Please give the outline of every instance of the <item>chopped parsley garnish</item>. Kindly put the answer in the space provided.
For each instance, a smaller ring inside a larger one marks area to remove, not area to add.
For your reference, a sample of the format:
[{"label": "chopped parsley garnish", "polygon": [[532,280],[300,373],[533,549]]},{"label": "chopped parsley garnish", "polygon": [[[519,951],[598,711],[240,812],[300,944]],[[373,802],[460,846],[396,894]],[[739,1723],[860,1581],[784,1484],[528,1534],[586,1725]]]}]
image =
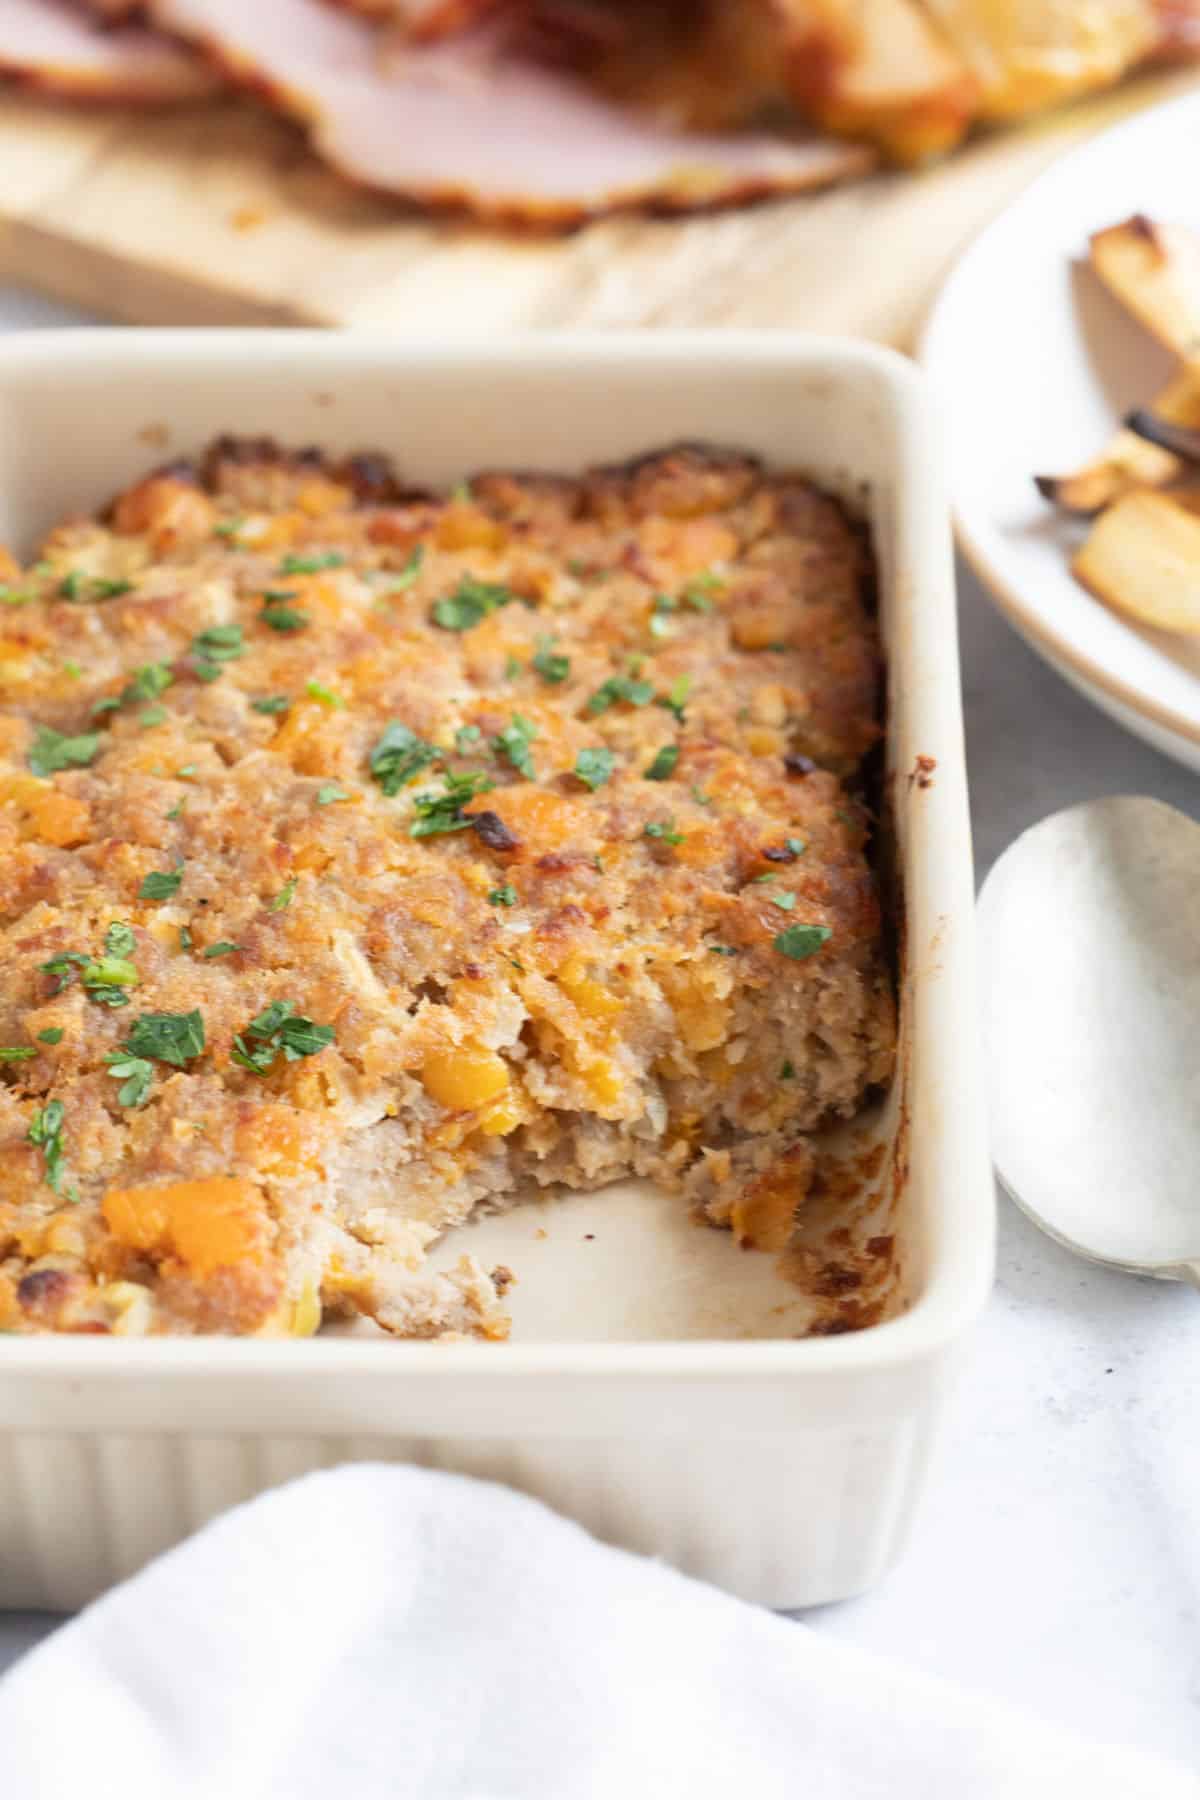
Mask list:
[{"label": "chopped parsley garnish", "polygon": [[472,724],[458,727],[455,733],[455,743],[459,754],[468,754],[471,749],[480,742],[482,734],[479,726]]},{"label": "chopped parsley garnish", "polygon": [[285,713],[290,709],[291,701],[287,695],[276,695],[261,698],[252,702],[252,709],[262,714],[273,715]]},{"label": "chopped parsley garnish", "polygon": [[244,652],[243,631],[240,623],[212,625],[193,638],[190,648],[194,659],[193,669],[198,678],[208,683],[218,678],[221,671],[220,664],[241,656]]},{"label": "chopped parsley garnish", "polygon": [[490,904],[498,906],[510,907],[516,904],[518,900],[517,891],[510,883],[492,890],[488,893],[487,898]]},{"label": "chopped parsley garnish", "polygon": [[790,911],[795,907],[797,895],[793,892],[784,891],[770,896],[772,903],[783,910]]},{"label": "chopped parsley garnish", "polygon": [[786,848],[792,853],[793,857],[798,857],[803,854],[807,847],[806,841],[795,837],[789,837],[785,840]]},{"label": "chopped parsley garnish", "polygon": [[796,1073],[793,1063],[789,1060],[785,1060],[780,1071],[780,1079],[789,1080],[794,1078]]},{"label": "chopped parsley garnish", "polygon": [[[398,721],[389,721],[370,754],[369,767],[384,795],[392,797],[440,754],[436,748],[420,739],[410,728]],[[477,739],[480,735],[478,727],[463,728],[472,731]]]},{"label": "chopped parsley garnish", "polygon": [[831,930],[828,926],[796,924],[788,927],[773,939],[773,948],[794,960],[805,960],[815,954],[832,936]]},{"label": "chopped parsley garnish", "polygon": [[675,830],[675,823],[672,818],[665,822],[655,822],[647,823],[644,828],[644,835],[649,838],[660,840],[673,846],[682,843],[685,835]]},{"label": "chopped parsley garnish", "polygon": [[222,940],[206,948],[203,953],[204,959],[210,959],[222,957],[228,954],[239,952],[242,947],[233,942]]},{"label": "chopped parsley garnish", "polygon": [[0,1046],[0,1063],[4,1062],[13,1063],[29,1060],[40,1054],[34,1046]]},{"label": "chopped parsley garnish", "polygon": [[172,871],[154,871],[146,875],[139,890],[139,899],[159,901],[172,897],[178,890],[181,884],[183,871],[181,866]]},{"label": "chopped parsley garnish", "polygon": [[61,665],[63,671],[70,679],[79,679],[82,674],[82,669],[80,664],[72,659],[65,659]]},{"label": "chopped parsley garnish", "polygon": [[321,704],[332,709],[342,709],[346,705],[344,698],[313,677],[306,682],[306,693]]},{"label": "chopped parsley garnish", "polygon": [[15,607],[29,604],[34,596],[27,591],[4,584],[0,584],[0,604]]},{"label": "chopped parsley garnish", "polygon": [[432,618],[436,624],[447,630],[464,631],[471,629],[491,613],[513,602],[517,597],[506,585],[483,582],[468,575],[462,577],[454,593],[437,601],[432,608]]},{"label": "chopped parsley garnish", "polygon": [[143,728],[149,728],[161,723],[168,717],[167,709],[160,705],[155,705],[144,710],[139,717],[139,722]]},{"label": "chopped parsley garnish", "polygon": [[675,681],[668,692],[657,697],[657,703],[670,711],[681,724],[684,719],[684,707],[692,686],[692,677],[685,673]]},{"label": "chopped parsley garnish", "polygon": [[557,684],[565,680],[570,673],[570,659],[565,655],[553,651],[553,640],[549,637],[538,638],[536,653],[531,661],[532,668],[548,683]]},{"label": "chopped parsley garnish", "polygon": [[60,1042],[64,1034],[63,1028],[48,1028],[36,1034],[40,1041],[49,1045],[55,1045]]},{"label": "chopped parsley garnish", "polygon": [[264,608],[259,615],[260,622],[281,633],[295,632],[305,629],[310,623],[309,615],[293,608],[279,605],[270,605]]},{"label": "chopped parsley garnish", "polygon": [[316,805],[324,806],[349,799],[349,795],[335,783],[326,783],[319,788],[316,797]]},{"label": "chopped parsley garnish", "polygon": [[283,911],[291,902],[297,889],[297,878],[292,878],[287,881],[282,889],[274,896],[269,905],[269,910],[276,912]]},{"label": "chopped parsley garnish", "polygon": [[174,676],[168,665],[160,662],[139,666],[121,694],[122,702],[157,699],[173,684]]},{"label": "chopped parsley garnish", "polygon": [[78,967],[84,967],[91,961],[90,957],[78,953],[64,952],[56,955],[39,966],[39,971],[58,978],[51,994],[59,993],[69,986]]},{"label": "chopped parsley garnish", "polygon": [[124,958],[132,956],[136,948],[136,938],[130,927],[121,922],[113,922],[107,929],[105,937],[105,951],[107,955]]},{"label": "chopped parsley garnish", "polygon": [[573,772],[590,790],[595,791],[610,779],[615,765],[614,753],[608,748],[584,748],[578,752]]},{"label": "chopped parsley garnish", "polygon": [[133,963],[126,958],[107,954],[100,958],[86,961],[81,973],[81,981],[90,999],[97,1003],[116,1009],[130,1004],[130,996],[124,989],[138,984],[138,973]]},{"label": "chopped parsley garnish", "polygon": [[245,1029],[244,1033],[235,1036],[231,1056],[233,1061],[263,1077],[270,1071],[279,1052],[290,1062],[318,1053],[334,1041],[335,1032],[332,1026],[315,1024],[312,1020],[296,1014],[288,1001],[277,1000],[271,1002]]},{"label": "chopped parsley garnish", "polygon": [[505,667],[505,679],[511,681],[522,673],[522,666],[519,660],[510,653],[506,658]]},{"label": "chopped parsley garnish", "polygon": [[344,566],[345,558],[341,552],[332,551],[310,555],[287,554],[279,564],[280,573],[287,575],[316,573],[325,570]]},{"label": "chopped parsley garnish", "polygon": [[182,926],[179,930],[178,938],[180,951],[189,951],[193,946],[193,938],[190,929],[186,926]]},{"label": "chopped parsley garnish", "polygon": [[245,518],[240,516],[233,519],[220,522],[213,527],[214,535],[232,539],[245,522]]},{"label": "chopped parsley garnish", "polygon": [[165,816],[168,820],[172,821],[176,820],[182,815],[185,803],[181,797],[167,812]]},{"label": "chopped parsley garnish", "polygon": [[270,605],[282,604],[299,597],[299,590],[289,589],[263,589],[262,594],[262,599]]},{"label": "chopped parsley garnish", "polygon": [[719,944],[712,944],[708,946],[710,953],[726,956],[733,956],[737,954],[736,947]]},{"label": "chopped parsley garnish", "polygon": [[492,740],[492,748],[499,755],[503,755],[517,771],[527,779],[532,780],[537,778],[529,746],[537,737],[537,729],[533,722],[519,714],[514,714],[508,727]]},{"label": "chopped parsley garnish", "polygon": [[176,777],[180,779],[188,779],[195,775],[197,768],[197,764],[188,764],[179,768],[176,772]]},{"label": "chopped parsley garnish", "polygon": [[665,781],[673,774],[680,755],[679,745],[669,744],[661,747],[644,773],[644,779],[655,781]]},{"label": "chopped parsley garnish", "polygon": [[648,704],[655,695],[652,684],[623,675],[615,675],[608,678],[588,699],[586,711],[592,715],[601,714],[618,702],[638,706]]},{"label": "chopped parsley garnish", "polygon": [[202,1015],[197,1009],[186,1013],[156,1013],[142,1014],[134,1021],[123,1048],[133,1056],[159,1060],[178,1066],[201,1055],[205,1048],[205,1035]]},{"label": "chopped parsley garnish", "polygon": [[107,1053],[104,1059],[111,1074],[123,1083],[117,1094],[118,1104],[125,1107],[140,1107],[148,1096],[153,1078],[153,1067],[150,1061],[123,1051]]},{"label": "chopped parsley garnish", "polygon": [[389,576],[380,589],[381,594],[385,596],[405,590],[414,582],[423,564],[425,552],[422,543],[415,544],[402,568],[394,575]]},{"label": "chopped parsley garnish", "polygon": [[118,597],[132,591],[133,585],[129,580],[89,577],[77,570],[69,573],[62,581],[59,591],[62,596],[72,601],[101,600]]},{"label": "chopped parsley garnish", "polygon": [[462,773],[448,772],[445,777],[445,788],[441,793],[431,790],[414,796],[415,821],[410,828],[410,835],[417,838],[460,831],[471,827],[474,821],[461,810],[475,796],[491,789],[493,784],[484,771],[467,771]]},{"label": "chopped parsley garnish", "polygon": [[29,765],[35,776],[46,777],[57,771],[90,765],[95,756],[100,743],[100,733],[88,733],[75,736],[64,735],[50,727],[41,725],[28,754]]},{"label": "chopped parsley garnish", "polygon": [[27,1142],[43,1151],[45,1176],[48,1185],[56,1193],[61,1192],[62,1166],[65,1149],[63,1133],[64,1109],[61,1101],[51,1100],[40,1110],[34,1114],[27,1133]]},{"label": "chopped parsley garnish", "polygon": [[711,796],[705,794],[699,786],[693,785],[690,790],[691,796],[697,803],[703,806],[711,806],[713,803]]}]

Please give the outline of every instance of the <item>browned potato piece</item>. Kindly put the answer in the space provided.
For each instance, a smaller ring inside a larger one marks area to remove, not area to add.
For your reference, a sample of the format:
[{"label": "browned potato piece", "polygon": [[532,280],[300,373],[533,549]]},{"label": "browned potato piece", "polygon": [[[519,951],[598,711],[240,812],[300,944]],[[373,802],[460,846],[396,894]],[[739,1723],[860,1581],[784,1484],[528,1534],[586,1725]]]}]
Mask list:
[{"label": "browned potato piece", "polygon": [[[1036,485],[1045,498],[1064,510],[1081,514],[1094,514],[1135,487],[1161,488],[1181,476],[1181,458],[1125,428],[1116,433],[1099,457],[1072,474],[1063,477],[1035,476]],[[1200,371],[1181,370],[1153,401],[1151,411],[1167,423],[1200,429]]]},{"label": "browned potato piece", "polygon": [[1200,633],[1200,518],[1170,498],[1152,491],[1127,494],[1102,514],[1073,563],[1074,574],[1097,598],[1141,624],[1169,632]]},{"label": "browned potato piece", "polygon": [[1104,284],[1159,341],[1182,357],[1200,357],[1200,236],[1184,226],[1158,224],[1143,215],[1135,215],[1124,222],[1095,234],[1090,241],[1091,265]]}]

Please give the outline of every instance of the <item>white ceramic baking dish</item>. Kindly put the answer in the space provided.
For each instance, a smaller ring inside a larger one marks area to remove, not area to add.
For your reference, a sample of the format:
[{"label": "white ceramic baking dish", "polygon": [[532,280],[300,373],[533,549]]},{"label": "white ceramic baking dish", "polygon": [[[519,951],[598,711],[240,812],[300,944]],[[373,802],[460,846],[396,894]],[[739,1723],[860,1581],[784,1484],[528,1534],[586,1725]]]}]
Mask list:
[{"label": "white ceramic baking dish", "polygon": [[[923,1480],[942,1393],[964,1331],[982,1306],[992,1267],[992,1194],[974,1050],[971,871],[949,539],[938,442],[919,375],[895,354],[862,345],[776,334],[548,336],[491,345],[411,343],[319,333],[51,332],[0,341],[0,537],[23,546],[70,509],[91,507],[154,461],[195,449],[221,430],[274,434],[285,442],[388,449],[413,477],[445,482],[481,466],[575,467],[691,437],[744,447],[862,498],[875,539],[889,670],[888,773],[903,889],[902,1048],[896,1086],[882,1117],[896,1182],[903,1291],[893,1317],[858,1333],[797,1340],[771,1258],[736,1255],[726,1237],[684,1224],[677,1206],[630,1189],[517,1211],[478,1228],[519,1267],[511,1344],[406,1344],[375,1337],[291,1342],[0,1338],[0,1604],[74,1607],[225,1507],[294,1474],[351,1458],[404,1459],[489,1476],[537,1494],[608,1540],[653,1553],[760,1602],[793,1607],[845,1597],[872,1584],[900,1552]],[[910,777],[919,756],[936,765],[921,782]]]}]

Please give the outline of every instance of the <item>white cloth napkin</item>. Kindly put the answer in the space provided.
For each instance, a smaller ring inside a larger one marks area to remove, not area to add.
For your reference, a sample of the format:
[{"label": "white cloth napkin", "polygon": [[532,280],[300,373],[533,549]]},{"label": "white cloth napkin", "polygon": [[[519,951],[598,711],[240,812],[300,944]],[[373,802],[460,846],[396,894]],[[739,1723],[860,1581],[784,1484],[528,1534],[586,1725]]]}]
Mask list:
[{"label": "white cloth napkin", "polygon": [[827,1641],[813,1631],[736,1601],[659,1565],[603,1546],[535,1502],[491,1485],[405,1467],[358,1465],[307,1477],[225,1515],[63,1627],[0,1683],[0,1794],[22,1800],[390,1800],[923,1800],[1196,1800],[1200,1787],[1184,1771],[1074,1741],[990,1703]]}]

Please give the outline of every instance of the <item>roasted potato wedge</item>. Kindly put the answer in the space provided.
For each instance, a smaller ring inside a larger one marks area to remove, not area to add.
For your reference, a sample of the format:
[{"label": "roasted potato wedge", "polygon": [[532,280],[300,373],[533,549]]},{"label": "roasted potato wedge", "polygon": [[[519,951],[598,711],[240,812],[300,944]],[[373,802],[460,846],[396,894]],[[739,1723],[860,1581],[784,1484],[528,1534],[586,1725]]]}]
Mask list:
[{"label": "roasted potato wedge", "polygon": [[[1127,427],[1117,432],[1101,454],[1087,465],[1067,476],[1037,476],[1034,481],[1044,497],[1065,511],[1086,515],[1095,514],[1124,494],[1138,488],[1161,488],[1179,478],[1183,470],[1179,455]],[[1186,429],[1200,429],[1200,372],[1183,368],[1156,397],[1150,410],[1158,421]]]},{"label": "roasted potato wedge", "polygon": [[1120,498],[1101,515],[1072,565],[1076,577],[1100,600],[1138,623],[1173,633],[1200,634],[1200,517],[1166,495],[1152,492],[1135,492]]},{"label": "roasted potato wedge", "polygon": [[1184,226],[1159,224],[1140,214],[1094,235],[1090,241],[1090,264],[1109,290],[1162,344],[1183,358],[1200,358],[1200,236]]}]

